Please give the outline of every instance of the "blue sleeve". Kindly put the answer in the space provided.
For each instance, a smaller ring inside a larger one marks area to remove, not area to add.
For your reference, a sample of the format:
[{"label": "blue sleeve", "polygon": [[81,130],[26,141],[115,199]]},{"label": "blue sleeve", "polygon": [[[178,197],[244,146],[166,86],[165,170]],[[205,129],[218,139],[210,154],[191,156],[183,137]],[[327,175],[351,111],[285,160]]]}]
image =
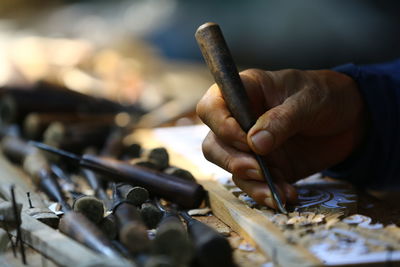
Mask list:
[{"label": "blue sleeve", "polygon": [[334,70],[351,76],[357,83],[369,114],[369,120],[367,130],[367,135],[363,143],[358,150],[353,153],[350,157],[343,162],[323,172],[323,174],[336,178],[345,179],[358,186],[373,189],[397,190],[400,189],[400,59],[390,62],[376,65],[358,66],[352,64],[348,64],[334,68]]}]

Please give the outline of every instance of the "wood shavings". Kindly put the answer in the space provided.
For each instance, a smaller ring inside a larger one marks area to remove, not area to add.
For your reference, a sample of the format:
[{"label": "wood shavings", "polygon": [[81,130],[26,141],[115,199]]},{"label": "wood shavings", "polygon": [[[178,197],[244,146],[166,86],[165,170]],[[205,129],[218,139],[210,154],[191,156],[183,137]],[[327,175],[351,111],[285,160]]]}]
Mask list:
[{"label": "wood shavings", "polygon": [[287,220],[286,224],[289,225],[300,224],[304,222],[304,217],[298,216],[294,216],[292,217],[288,220]]},{"label": "wood shavings", "polygon": [[234,196],[239,197],[239,195],[243,193],[243,191],[237,187],[232,187],[234,188],[229,189],[229,193],[230,191]]},{"label": "wood shavings", "polygon": [[236,235],[237,236],[234,236],[230,238],[229,239],[230,244],[234,249],[238,248],[243,240],[241,237]]},{"label": "wood shavings", "polygon": [[238,196],[238,199],[246,203],[249,207],[254,208],[257,204],[251,197],[244,193],[243,193]]},{"label": "wood shavings", "polygon": [[293,211],[286,215],[277,213],[273,210],[266,207],[261,207],[250,197],[239,189],[230,188],[229,191],[250,207],[262,214],[275,225],[279,228],[287,242],[307,249],[325,263],[336,264],[344,264],[377,261],[385,261],[387,258],[379,258],[389,251],[395,251],[400,258],[400,228],[392,226],[387,229],[380,224],[373,224],[370,217],[359,215],[350,216],[343,219],[344,215],[351,214],[356,207],[356,202],[353,194],[349,193],[348,188],[342,187],[330,188],[334,183],[327,185],[301,185],[303,191],[299,191],[302,196],[298,205],[291,207]]},{"label": "wood shavings", "polygon": [[312,225],[313,224],[317,224],[323,222],[325,217],[325,215],[323,214],[319,214],[315,215],[311,220]]},{"label": "wood shavings", "polygon": [[383,225],[379,223],[373,224],[370,223],[372,222],[371,218],[363,215],[358,214],[354,214],[354,215],[347,217],[342,220],[343,222],[352,225],[357,225],[360,227],[368,229],[379,229],[383,228]]},{"label": "wood shavings", "polygon": [[286,224],[288,220],[288,216],[284,214],[275,214],[271,219],[271,221],[278,225],[286,225]]},{"label": "wood shavings", "polygon": [[255,248],[253,246],[246,242],[242,242],[239,246],[238,249],[244,251],[250,252],[255,251]]},{"label": "wood shavings", "polygon": [[334,224],[340,221],[339,217],[340,217],[344,214],[342,213],[333,213],[335,214],[331,214],[325,217],[326,224],[324,225],[326,229],[327,229],[331,228]]},{"label": "wood shavings", "polygon": [[188,214],[191,216],[203,216],[208,214],[212,212],[212,210],[208,207],[200,209],[193,209],[188,211]]}]

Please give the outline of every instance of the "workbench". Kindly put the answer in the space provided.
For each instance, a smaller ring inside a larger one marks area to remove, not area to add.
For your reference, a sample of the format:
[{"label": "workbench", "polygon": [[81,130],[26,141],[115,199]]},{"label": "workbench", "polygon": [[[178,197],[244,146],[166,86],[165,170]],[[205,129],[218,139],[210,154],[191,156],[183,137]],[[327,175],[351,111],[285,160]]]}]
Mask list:
[{"label": "workbench", "polygon": [[[161,146],[166,147],[170,153],[172,165],[184,167],[192,172],[200,184],[204,186],[208,193],[209,204],[212,209],[212,214],[195,217],[214,228],[223,235],[227,236],[234,250],[234,258],[239,266],[300,266],[318,266],[326,264],[305,248],[287,241],[281,228],[277,227],[271,220],[274,215],[271,211],[264,209],[258,210],[239,198],[224,186],[224,179],[229,179],[229,174],[207,162],[202,156],[200,144],[204,134],[208,130],[203,126],[190,126],[186,127],[161,128],[150,130],[138,130],[126,138],[127,142],[139,142],[146,148]],[[90,265],[101,262],[107,264],[108,259],[97,254],[66,236],[28,216],[23,213],[22,218],[23,239],[29,246],[27,257],[30,266],[53,266]],[[399,224],[400,218],[400,209],[393,200],[395,196],[382,200],[365,193],[355,191],[357,198],[357,212],[372,217],[371,225],[384,224]],[[26,191],[35,192],[28,176],[17,167],[8,162],[4,157],[0,155],[0,163],[1,177],[0,194],[2,198],[9,199],[8,188],[11,183],[16,184],[16,190],[17,200],[23,203],[23,209],[27,209]],[[11,266],[20,266],[20,261],[13,256],[10,249],[0,259]],[[38,207],[45,206],[39,194],[32,194],[33,205]],[[394,265],[399,264],[399,252],[393,250],[389,256]],[[394,238],[400,238],[400,229],[394,226],[389,229]],[[386,264],[379,257],[370,261],[371,266],[378,266]],[[119,263],[112,262],[113,266],[127,266],[122,259]],[[367,262],[353,262],[353,266],[362,265]],[[345,210],[354,209],[354,205],[348,205]],[[342,264],[331,264],[326,265],[337,266]]]}]

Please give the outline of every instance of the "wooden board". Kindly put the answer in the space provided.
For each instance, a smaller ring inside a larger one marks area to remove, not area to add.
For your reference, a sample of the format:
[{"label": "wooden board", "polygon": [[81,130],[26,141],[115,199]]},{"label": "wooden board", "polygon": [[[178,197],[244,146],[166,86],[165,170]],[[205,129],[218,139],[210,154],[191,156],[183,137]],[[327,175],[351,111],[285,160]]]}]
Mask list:
[{"label": "wooden board", "polygon": [[[381,266],[389,257],[395,265],[400,263],[400,236],[391,233],[399,233],[400,229],[396,227],[386,228],[378,224],[362,223],[344,223],[339,219],[339,215],[350,214],[356,210],[354,195],[341,189],[335,189],[328,194],[337,195],[345,205],[336,205],[332,196],[328,196],[325,201],[314,201],[321,204],[316,210],[323,213],[324,218],[323,223],[317,223],[310,225],[297,224],[287,225],[290,220],[286,218],[284,224],[278,224],[275,219],[275,213],[270,210],[261,210],[254,208],[239,199],[220,183],[203,172],[205,168],[201,167],[178,152],[189,150],[195,153],[200,153],[200,142],[196,151],[186,143],[184,139],[195,139],[196,132],[190,133],[190,127],[184,131],[163,129],[137,131],[125,140],[129,142],[135,141],[144,144],[146,148],[153,148],[157,146],[166,147],[170,153],[171,163],[190,170],[201,184],[208,190],[210,204],[214,214],[238,233],[248,238],[250,242],[254,243],[276,264],[284,266],[312,266],[325,265],[338,266],[350,264],[355,265]],[[372,249],[367,254],[358,252],[354,254],[352,250],[345,247],[353,245],[361,250]],[[319,185],[317,188],[309,187],[306,195],[313,191],[324,190],[332,190]],[[293,213],[290,217],[298,217],[304,221],[303,215],[309,216],[309,213]],[[375,243],[380,243],[376,248],[371,248]],[[307,206],[302,205],[305,210],[310,211]],[[332,248],[329,242],[335,242]],[[169,142],[168,135],[173,141]]]},{"label": "wooden board", "polygon": [[180,155],[173,152],[174,150],[166,144],[161,142],[148,130],[137,131],[130,138],[140,143],[145,147],[150,148],[158,146],[162,146],[166,147],[170,153],[171,164],[183,167],[190,170],[199,182],[208,192],[208,196],[213,213],[216,216],[238,233],[246,238],[251,243],[255,245],[277,264],[284,266],[319,266],[323,264],[315,257],[304,248],[288,243],[278,228],[270,222],[261,214],[246,206],[229,192],[220,184],[207,175],[202,172],[188,160]]}]

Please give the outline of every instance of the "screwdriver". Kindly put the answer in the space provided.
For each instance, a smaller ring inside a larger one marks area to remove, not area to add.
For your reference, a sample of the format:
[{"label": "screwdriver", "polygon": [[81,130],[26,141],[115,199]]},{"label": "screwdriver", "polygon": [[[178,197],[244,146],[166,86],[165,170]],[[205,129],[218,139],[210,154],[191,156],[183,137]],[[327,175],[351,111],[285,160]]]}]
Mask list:
[{"label": "screwdriver", "polygon": [[[221,30],[218,24],[210,22],[200,25],[195,34],[196,39],[199,45],[204,58],[216,83],[220,89],[225,100],[229,110],[245,132],[248,132],[255,123],[256,119],[250,108],[250,101],[239,75],[238,71],[224,38]],[[287,214],[286,210],[279,194],[272,180],[271,174],[262,156],[254,153],[256,159],[260,167],[266,182],[269,187],[274,200],[278,209],[282,213]]]}]

